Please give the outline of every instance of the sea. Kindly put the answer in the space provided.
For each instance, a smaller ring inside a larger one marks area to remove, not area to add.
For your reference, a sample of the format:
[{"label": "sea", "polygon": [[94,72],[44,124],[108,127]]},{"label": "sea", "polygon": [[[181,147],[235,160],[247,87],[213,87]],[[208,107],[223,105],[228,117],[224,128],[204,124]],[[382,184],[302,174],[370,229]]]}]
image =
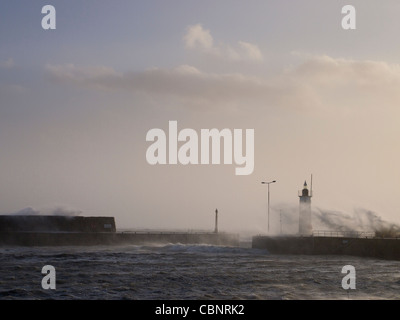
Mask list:
[{"label": "sea", "polygon": [[[112,246],[20,247],[0,247],[0,300],[199,300],[345,300],[349,299],[362,300],[400,300],[400,261],[394,261],[348,256],[273,255],[264,250],[252,249],[247,242],[238,247],[232,247],[208,245],[165,244]],[[44,288],[43,284],[48,273],[42,270],[45,265],[54,267],[55,288]],[[349,274],[344,269],[345,265],[354,267],[353,279],[349,279]],[[353,281],[354,288],[345,287]]]}]

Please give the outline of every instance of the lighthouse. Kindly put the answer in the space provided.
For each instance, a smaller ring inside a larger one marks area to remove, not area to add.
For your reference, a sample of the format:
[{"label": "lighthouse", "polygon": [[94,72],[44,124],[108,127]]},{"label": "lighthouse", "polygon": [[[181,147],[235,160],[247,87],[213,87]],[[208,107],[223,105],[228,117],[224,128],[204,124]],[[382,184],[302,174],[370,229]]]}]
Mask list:
[{"label": "lighthouse", "polygon": [[302,235],[312,235],[311,211],[311,202],[312,192],[313,191],[309,192],[306,180],[303,187],[303,188],[300,194],[299,195],[300,200],[299,209],[299,234]]}]

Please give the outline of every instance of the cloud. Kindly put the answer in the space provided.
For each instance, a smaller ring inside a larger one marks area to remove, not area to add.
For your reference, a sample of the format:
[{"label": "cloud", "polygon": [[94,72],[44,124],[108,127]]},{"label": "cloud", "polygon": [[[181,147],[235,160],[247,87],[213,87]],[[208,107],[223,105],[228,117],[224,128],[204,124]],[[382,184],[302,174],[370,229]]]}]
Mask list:
[{"label": "cloud", "polygon": [[326,55],[308,58],[309,59],[293,71],[294,75],[312,82],[330,86],[337,85],[343,85],[354,84],[358,86],[370,86],[393,85],[398,86],[400,79],[400,66],[396,64],[391,65],[382,61],[375,61],[365,60],[361,61],[345,59],[336,59]]},{"label": "cloud", "polygon": [[238,43],[243,52],[243,56],[250,60],[255,61],[263,61],[263,56],[259,48],[255,45],[247,42],[239,41],[239,43]]},{"label": "cloud", "polygon": [[300,65],[291,70],[287,70],[286,77],[291,79],[297,83],[304,83],[311,89],[318,98],[320,105],[337,109],[348,110],[362,110],[366,111],[371,108],[374,109],[378,108],[382,111],[386,109],[397,110],[400,102],[400,68],[399,64],[391,64],[382,61],[360,60],[355,60],[339,58],[334,58],[325,55],[323,56],[316,56],[308,59]]},{"label": "cloud", "polygon": [[[119,73],[109,67],[78,67],[74,65],[47,65],[46,69],[51,78],[60,82],[66,82],[98,89],[117,90],[127,90],[134,93],[143,92],[156,96],[165,95],[186,99],[189,103],[195,100],[210,103],[244,103],[246,107],[255,106],[296,109],[311,108],[318,108],[336,110],[365,110],[369,107],[378,108],[384,108],[397,107],[400,102],[400,66],[388,64],[380,61],[361,61],[341,59],[337,59],[327,56],[312,57],[295,67],[284,70],[278,75],[267,77],[258,77],[241,73],[206,73],[192,66],[184,65],[171,69],[155,68],[141,72],[133,72]],[[257,55],[257,51],[252,46],[244,45],[250,54]]]},{"label": "cloud", "polygon": [[236,47],[227,44],[221,43],[217,45],[214,45],[214,40],[209,30],[204,29],[201,24],[197,24],[188,27],[185,35],[183,38],[186,48],[192,50],[197,50],[204,54],[215,57],[229,60],[235,62],[241,61],[246,62],[263,62],[263,56],[257,45],[242,41],[238,42]]},{"label": "cloud", "polygon": [[125,90],[133,93],[142,92],[156,96],[165,95],[191,101],[200,101],[211,104],[218,103],[227,103],[245,101],[251,104],[272,104],[277,105],[282,104],[282,99],[287,101],[295,96],[297,105],[301,103],[303,93],[295,93],[298,89],[289,84],[285,86],[260,78],[238,73],[227,74],[205,73],[192,66],[183,65],[173,69],[167,69],[155,68],[141,72],[129,72],[121,74],[103,67],[79,67],[72,65],[47,65],[46,70],[51,79],[60,83],[68,83],[97,89],[112,90]]},{"label": "cloud", "polygon": [[51,65],[49,64],[44,67],[53,80],[68,81],[73,82],[79,84],[83,84],[92,85],[96,83],[100,83],[102,79],[107,79],[120,77],[121,75],[117,73],[114,69],[107,67],[102,66],[92,67],[78,67],[73,64],[61,65]]},{"label": "cloud", "polygon": [[189,27],[185,36],[184,35],[185,46],[190,49],[199,48],[207,50],[211,50],[213,47],[213,39],[211,35],[209,30],[206,30],[199,24],[192,26]]}]

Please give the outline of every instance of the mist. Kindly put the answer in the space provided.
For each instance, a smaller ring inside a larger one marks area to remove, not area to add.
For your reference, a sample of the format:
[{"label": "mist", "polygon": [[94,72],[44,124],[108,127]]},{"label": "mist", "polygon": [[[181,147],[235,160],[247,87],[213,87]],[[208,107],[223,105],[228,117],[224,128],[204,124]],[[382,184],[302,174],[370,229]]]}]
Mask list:
[{"label": "mist", "polygon": [[58,207],[39,209],[41,210],[37,210],[31,207],[28,207],[20,210],[16,212],[5,214],[5,213],[2,215],[9,215],[20,216],[33,215],[38,216],[36,215],[57,216],[78,216],[82,214],[82,211],[64,207],[60,206],[56,206]]},{"label": "mist", "polygon": [[[352,232],[374,232],[377,237],[396,237],[400,236],[400,225],[386,220],[378,213],[368,209],[362,208],[356,208],[351,212],[346,212],[316,207],[312,207],[312,221],[313,231],[329,231]],[[298,219],[299,211],[298,206],[280,204],[279,206],[281,214],[283,234],[294,234],[298,233]],[[275,226],[274,233],[280,233],[280,229]]]}]

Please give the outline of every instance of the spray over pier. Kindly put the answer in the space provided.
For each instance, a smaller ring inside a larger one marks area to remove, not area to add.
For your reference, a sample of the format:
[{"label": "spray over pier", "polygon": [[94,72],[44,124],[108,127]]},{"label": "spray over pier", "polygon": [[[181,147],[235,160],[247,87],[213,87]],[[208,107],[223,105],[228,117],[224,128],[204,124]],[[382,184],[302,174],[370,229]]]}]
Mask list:
[{"label": "spray over pier", "polygon": [[396,238],[390,238],[378,237],[376,233],[372,232],[353,232],[331,231],[323,231],[313,230],[311,212],[312,182],[312,175],[311,178],[311,190],[308,190],[307,182],[304,183],[303,188],[299,193],[299,233],[295,235],[265,236],[261,235],[252,237],[252,248],[265,249],[272,254],[289,254],[312,255],[349,255],[394,260],[400,260],[400,239]]}]

